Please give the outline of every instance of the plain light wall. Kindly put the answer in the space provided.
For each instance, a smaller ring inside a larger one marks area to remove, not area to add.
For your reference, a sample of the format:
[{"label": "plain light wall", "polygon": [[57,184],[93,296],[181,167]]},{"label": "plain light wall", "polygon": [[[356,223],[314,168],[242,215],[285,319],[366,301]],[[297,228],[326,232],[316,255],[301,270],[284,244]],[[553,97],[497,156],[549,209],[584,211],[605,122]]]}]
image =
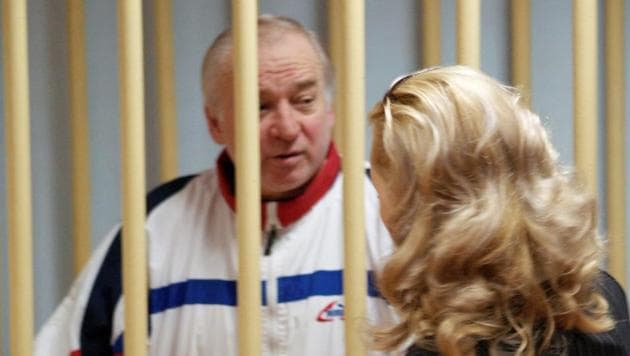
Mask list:
[{"label": "plain light wall", "polygon": [[[35,325],[38,329],[66,294],[73,279],[71,231],[70,130],[68,121],[67,48],[65,0],[30,0],[28,4],[31,129],[35,279]],[[92,188],[91,204],[93,247],[97,245],[103,236],[120,218],[120,202],[118,56],[116,1],[86,1],[86,23],[91,165],[90,173]],[[230,1],[187,0],[173,2],[174,39],[180,173],[189,174],[211,167],[220,148],[213,144],[208,136],[203,114],[199,75],[202,58],[209,43],[230,21]],[[571,0],[546,1],[534,0],[532,4],[532,106],[544,120],[563,162],[569,165],[573,162]],[[420,66],[420,41],[418,21],[421,15],[418,1],[408,0],[381,1],[367,0],[366,5],[366,113],[382,95],[394,78]],[[509,6],[505,0],[483,0],[482,5],[481,68],[502,81],[509,81]],[[153,26],[151,2],[145,0],[145,60],[147,144],[147,190],[157,185],[159,167],[153,51]],[[8,356],[8,298],[5,134],[3,121],[0,125],[0,265],[0,343],[3,353]],[[291,16],[319,34],[325,45],[328,41],[326,0],[261,0],[260,12]],[[442,60],[444,64],[455,64],[455,0],[442,0]],[[630,4],[625,3],[626,34],[630,34]],[[626,58],[630,58],[630,36],[626,36]],[[626,113],[630,112],[630,94],[626,91]],[[0,106],[4,111],[4,87],[1,88]],[[626,147],[626,164],[630,167],[630,148]],[[626,88],[630,80],[630,68],[626,65]],[[600,187],[604,177],[600,171]],[[630,201],[630,189],[625,200]]]}]

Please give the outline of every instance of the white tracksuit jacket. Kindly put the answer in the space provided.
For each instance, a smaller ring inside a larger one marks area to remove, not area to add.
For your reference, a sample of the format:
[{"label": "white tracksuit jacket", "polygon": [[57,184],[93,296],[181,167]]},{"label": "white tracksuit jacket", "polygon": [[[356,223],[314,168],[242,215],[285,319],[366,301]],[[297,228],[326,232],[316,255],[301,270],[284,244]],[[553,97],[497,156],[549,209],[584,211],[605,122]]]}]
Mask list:
[{"label": "white tracksuit jacket", "polygon": [[[224,152],[217,162],[217,169],[194,176],[179,178],[156,189],[148,195],[146,229],[148,237],[150,290],[149,295],[149,355],[237,355],[238,347],[237,335],[236,282],[238,273],[237,242],[235,236],[234,198],[230,183],[233,179],[233,166]],[[339,171],[339,158],[332,145],[326,163],[303,195],[291,201],[264,203],[262,211],[264,232],[263,245],[266,254],[260,258],[262,289],[263,355],[304,355],[331,356],[344,354],[344,333],[342,276],[343,264],[342,183]],[[88,356],[122,354],[124,333],[123,302],[121,295],[121,244],[120,227],[116,227],[104,240],[72,287],[69,294],[41,330],[36,340],[35,355]],[[391,251],[390,239],[379,217],[377,194],[366,176],[365,192],[366,210],[367,271],[370,282],[367,299],[367,321],[376,323],[392,319],[392,313],[383,299],[378,296],[372,282],[372,272]],[[357,322],[357,327],[365,327],[368,323]]]}]

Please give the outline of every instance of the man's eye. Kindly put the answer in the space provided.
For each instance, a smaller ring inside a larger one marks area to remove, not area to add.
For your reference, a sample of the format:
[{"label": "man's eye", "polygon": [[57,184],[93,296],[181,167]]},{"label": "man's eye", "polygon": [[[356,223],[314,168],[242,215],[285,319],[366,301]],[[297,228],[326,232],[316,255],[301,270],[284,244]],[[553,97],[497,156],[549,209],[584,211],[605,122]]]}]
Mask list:
[{"label": "man's eye", "polygon": [[315,101],[315,97],[313,96],[305,96],[298,98],[297,103],[298,105],[303,106],[308,106],[314,102]]},{"label": "man's eye", "polygon": [[259,107],[259,110],[262,114],[262,112],[266,112],[269,108],[269,105],[265,103],[261,103]]}]

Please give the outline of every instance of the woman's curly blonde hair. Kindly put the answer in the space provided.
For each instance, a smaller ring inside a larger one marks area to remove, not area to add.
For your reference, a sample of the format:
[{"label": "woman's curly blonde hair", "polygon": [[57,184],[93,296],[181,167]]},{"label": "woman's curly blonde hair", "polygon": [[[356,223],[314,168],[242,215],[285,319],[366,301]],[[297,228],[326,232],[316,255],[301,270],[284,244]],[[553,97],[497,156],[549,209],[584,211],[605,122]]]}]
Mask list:
[{"label": "woman's curly blonde hair", "polygon": [[374,173],[384,186],[389,204],[387,224],[397,247],[378,277],[379,290],[400,315],[399,323],[375,332],[375,347],[386,350],[398,348],[410,340],[422,347],[449,355],[471,355],[480,342],[488,344],[491,354],[497,354],[505,344],[515,346],[517,355],[534,355],[556,344],[558,331],[573,330],[589,333],[609,330],[613,325],[606,300],[599,294],[596,284],[601,248],[596,228],[596,200],[570,173],[559,168],[556,154],[538,117],[522,104],[518,92],[475,70],[460,66],[427,69],[397,81],[369,115],[374,130],[371,159]]}]

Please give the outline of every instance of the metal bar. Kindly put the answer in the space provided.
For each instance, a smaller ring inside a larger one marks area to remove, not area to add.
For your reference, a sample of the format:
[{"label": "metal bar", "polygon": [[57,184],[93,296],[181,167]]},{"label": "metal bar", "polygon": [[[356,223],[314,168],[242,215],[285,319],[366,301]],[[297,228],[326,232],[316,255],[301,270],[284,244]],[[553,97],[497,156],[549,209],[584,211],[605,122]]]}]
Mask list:
[{"label": "metal bar", "polygon": [[85,38],[84,0],[67,0],[69,55],[69,94],[70,122],[72,138],[71,145],[72,175],[72,193],[74,264],[75,276],[79,273],[89,258],[91,251],[90,167],[89,126],[86,71]]},{"label": "metal bar", "polygon": [[530,0],[512,0],[511,7],[511,23],[512,49],[511,53],[512,73],[512,84],[520,89],[523,96],[523,102],[529,106],[531,102],[531,11]]},{"label": "metal bar", "polygon": [[475,68],[480,68],[480,0],[457,0],[456,10],[457,32],[456,38],[457,48],[456,59],[457,63]]},{"label": "metal bar", "polygon": [[260,201],[260,154],[259,145],[250,142],[259,142],[259,117],[257,39],[257,0],[234,0],[232,4],[232,20],[234,32],[234,98],[236,138],[236,176],[237,236],[239,247],[239,274],[237,286],[239,356],[260,355],[262,347],[261,324],[261,289],[260,266],[261,247],[260,204],[254,203]]},{"label": "metal bar", "polygon": [[626,222],[625,159],[625,105],[624,96],[625,92],[624,35],[624,0],[606,0],[605,5],[605,61],[606,69],[605,74],[606,126],[607,192],[607,219],[608,241],[608,266],[611,273],[623,286],[627,286],[626,265]]},{"label": "metal bar", "polygon": [[597,67],[597,18],[598,12],[596,0],[574,0],[573,19],[573,47],[574,65],[573,69],[574,81],[573,85],[574,91],[573,103],[574,113],[574,152],[576,168],[592,191],[597,193],[597,125],[598,119],[597,100],[598,96]]},{"label": "metal bar", "polygon": [[157,98],[160,139],[160,177],[163,182],[175,178],[178,174],[178,159],[176,97],[174,75],[173,33],[172,12],[172,0],[154,0],[155,33]]},{"label": "metal bar", "polygon": [[33,271],[32,248],[32,207],[30,141],[29,83],[28,68],[27,6],[25,0],[4,0],[3,5],[3,49],[4,59],[6,144],[7,156],[7,197],[9,280],[10,355],[25,356],[32,356],[33,320]]},{"label": "metal bar", "polygon": [[147,296],[148,292],[147,271],[147,253],[144,227],[146,206],[144,197],[145,187],[144,89],[143,56],[142,9],[140,0],[118,0],[120,63],[121,142],[122,146],[121,152],[123,188],[123,238],[122,238],[124,313],[125,328],[124,353],[128,355],[147,356],[147,334],[148,330],[147,313]]},{"label": "metal bar", "polygon": [[344,139],[343,186],[344,226],[344,256],[345,262],[343,278],[344,291],[346,356],[365,355],[365,348],[361,334],[362,326],[365,316],[367,289],[364,200],[364,188],[365,104],[365,5],[363,0],[348,0],[343,2],[342,27],[344,43],[342,66],[340,70],[343,91],[341,99],[344,103],[343,124]]},{"label": "metal bar", "polygon": [[422,0],[422,17],[421,21],[422,25],[422,66],[427,67],[439,65],[441,62],[441,8],[441,0]]}]

